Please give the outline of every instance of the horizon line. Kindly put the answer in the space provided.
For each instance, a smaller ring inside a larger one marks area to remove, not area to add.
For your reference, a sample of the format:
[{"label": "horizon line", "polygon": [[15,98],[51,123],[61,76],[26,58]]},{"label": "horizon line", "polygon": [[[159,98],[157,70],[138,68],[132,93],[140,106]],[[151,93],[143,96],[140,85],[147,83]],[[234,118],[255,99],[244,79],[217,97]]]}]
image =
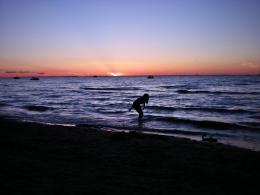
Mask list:
[{"label": "horizon line", "polygon": [[42,75],[38,76],[40,75],[20,76],[0,76],[0,78],[15,78],[13,77],[26,78],[37,77],[41,78],[48,77],[143,77],[152,76],[156,77],[171,76],[260,76],[260,73],[254,73],[256,74],[251,73],[253,74],[180,74],[162,75],[154,75],[150,74],[138,75],[120,75],[116,76],[108,75]]}]

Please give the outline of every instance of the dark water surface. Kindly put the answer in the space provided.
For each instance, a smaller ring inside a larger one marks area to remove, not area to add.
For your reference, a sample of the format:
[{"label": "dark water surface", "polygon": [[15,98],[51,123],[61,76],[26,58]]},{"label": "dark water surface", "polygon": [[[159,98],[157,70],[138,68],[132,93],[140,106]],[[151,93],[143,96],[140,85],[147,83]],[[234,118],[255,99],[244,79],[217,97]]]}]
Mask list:
[{"label": "dark water surface", "polygon": [[[20,119],[48,123],[52,123],[73,125],[78,124],[100,125],[107,129],[111,128],[128,130],[135,129],[142,131],[184,137],[199,140],[204,132],[216,138],[221,142],[251,149],[260,150],[260,76],[159,76],[149,80],[145,77],[48,77],[42,78],[38,81],[32,81],[28,78],[24,78],[17,80],[4,78],[0,79],[0,114]],[[128,112],[128,109],[136,98],[145,93],[150,94],[150,100],[144,112],[144,119],[139,123],[137,119],[138,115],[135,111]]]}]

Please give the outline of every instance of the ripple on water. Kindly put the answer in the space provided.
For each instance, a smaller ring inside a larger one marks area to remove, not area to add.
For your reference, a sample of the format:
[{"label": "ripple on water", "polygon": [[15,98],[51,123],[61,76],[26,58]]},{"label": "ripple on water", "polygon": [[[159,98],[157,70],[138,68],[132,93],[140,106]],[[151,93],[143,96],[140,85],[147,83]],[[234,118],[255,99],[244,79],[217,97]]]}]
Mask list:
[{"label": "ripple on water", "polygon": [[26,105],[28,106],[24,106],[24,108],[30,111],[44,112],[49,110],[53,110],[55,108],[44,106],[30,105]]}]

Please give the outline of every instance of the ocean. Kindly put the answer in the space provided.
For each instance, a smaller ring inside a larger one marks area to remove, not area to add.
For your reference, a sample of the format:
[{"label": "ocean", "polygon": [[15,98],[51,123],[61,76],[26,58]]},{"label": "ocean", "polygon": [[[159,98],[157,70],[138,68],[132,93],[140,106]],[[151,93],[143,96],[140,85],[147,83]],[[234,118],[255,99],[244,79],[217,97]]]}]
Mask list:
[{"label": "ocean", "polygon": [[[160,134],[170,136],[183,137],[196,140],[201,140],[201,136],[205,133],[209,136],[216,138],[219,142],[260,151],[260,76],[155,76],[152,80],[145,77],[40,77],[39,81],[30,80],[30,78],[23,78],[19,79],[5,78],[0,78],[0,115],[21,120],[38,122],[51,124],[74,125],[90,125],[99,126],[101,130],[116,131],[121,130],[125,131],[134,130],[145,133]],[[145,107],[143,120],[139,121],[137,112],[128,110],[135,99],[143,95],[146,92],[150,95],[149,103]]]}]

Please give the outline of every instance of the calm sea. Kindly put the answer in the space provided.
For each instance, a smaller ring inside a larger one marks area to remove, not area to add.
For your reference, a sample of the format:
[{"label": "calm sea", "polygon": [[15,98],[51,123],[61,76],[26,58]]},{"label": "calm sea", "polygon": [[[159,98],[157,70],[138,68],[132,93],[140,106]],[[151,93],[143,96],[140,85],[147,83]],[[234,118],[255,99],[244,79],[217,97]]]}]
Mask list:
[{"label": "calm sea", "polygon": [[[33,81],[28,78],[24,78],[17,80],[10,78],[4,78],[0,79],[0,114],[14,118],[25,120],[57,124],[75,125],[79,124],[96,125],[102,126],[104,130],[130,130],[134,129],[148,133],[154,133],[184,137],[201,140],[201,135],[206,132],[207,134],[217,138],[219,142],[256,150],[260,150],[260,76],[159,76],[149,80],[145,77],[44,77],[37,81]],[[144,111],[144,117],[142,121],[137,120],[138,114],[133,110],[128,113],[128,109],[131,105],[133,101],[144,93],[148,93],[150,97],[149,103]]]}]

